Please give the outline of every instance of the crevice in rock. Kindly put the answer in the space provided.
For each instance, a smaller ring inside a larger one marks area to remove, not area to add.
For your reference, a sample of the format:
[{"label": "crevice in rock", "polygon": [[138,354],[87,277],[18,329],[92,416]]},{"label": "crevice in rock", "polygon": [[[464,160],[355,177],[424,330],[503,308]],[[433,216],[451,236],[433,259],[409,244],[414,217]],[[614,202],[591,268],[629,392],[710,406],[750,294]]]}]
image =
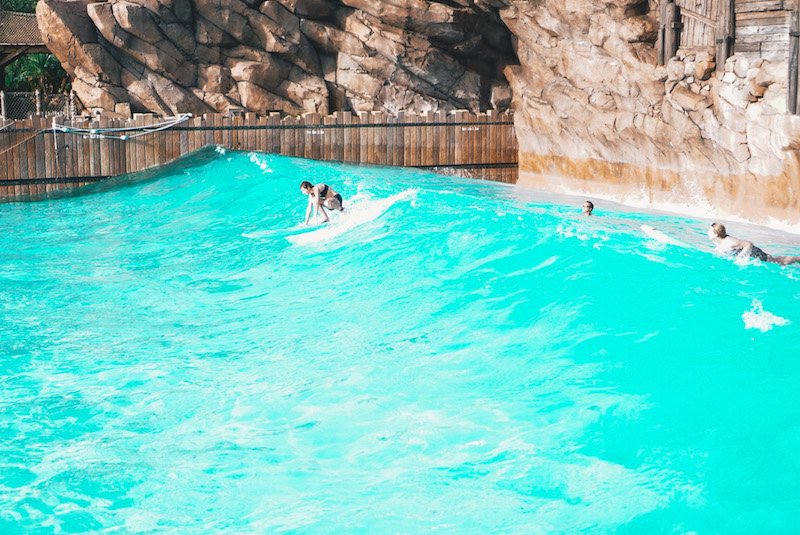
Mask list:
[{"label": "crevice in rock", "polygon": [[[338,110],[369,111],[429,111],[469,108],[476,111],[492,108],[506,109],[509,103],[505,66],[518,64],[512,33],[499,16],[504,1],[410,0],[394,3],[363,0],[153,0],[145,5],[117,0],[97,5],[86,0],[41,0],[42,27],[54,52],[72,76],[97,82],[78,85],[79,98],[89,107],[107,111],[200,112],[212,109],[223,113],[235,106],[262,113],[273,111],[292,113],[307,111],[326,113]],[[124,64],[124,76],[107,77],[102,65]]]}]

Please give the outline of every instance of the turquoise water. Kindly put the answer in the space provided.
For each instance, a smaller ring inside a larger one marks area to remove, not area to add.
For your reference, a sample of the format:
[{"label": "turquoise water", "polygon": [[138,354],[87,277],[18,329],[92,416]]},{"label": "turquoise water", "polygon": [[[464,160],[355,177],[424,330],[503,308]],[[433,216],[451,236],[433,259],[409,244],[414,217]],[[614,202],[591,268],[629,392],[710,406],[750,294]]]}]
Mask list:
[{"label": "turquoise water", "polygon": [[[348,167],[263,155],[209,154],[146,182],[96,188],[92,194],[36,203],[0,205],[0,532],[157,531],[190,532],[294,532],[625,533],[788,533],[796,530],[800,508],[800,304],[800,269],[737,263],[711,254],[704,221],[597,208],[598,218],[581,218],[573,200],[551,200],[507,186],[409,171]],[[297,185],[304,179],[327,182],[343,193],[348,211],[327,227],[301,227],[305,204]],[[650,224],[688,246],[665,244],[645,236],[639,225]],[[789,253],[798,248],[760,242],[768,252]]]}]

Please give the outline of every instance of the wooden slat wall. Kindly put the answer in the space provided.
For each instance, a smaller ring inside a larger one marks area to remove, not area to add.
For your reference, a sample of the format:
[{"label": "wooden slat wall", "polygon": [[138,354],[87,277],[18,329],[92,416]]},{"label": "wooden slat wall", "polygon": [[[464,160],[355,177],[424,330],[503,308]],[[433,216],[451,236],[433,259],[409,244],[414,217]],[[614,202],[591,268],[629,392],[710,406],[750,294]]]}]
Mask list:
[{"label": "wooden slat wall", "polygon": [[[789,43],[789,15],[794,6],[794,0],[736,0],[735,5],[735,20],[736,30],[734,52],[752,58],[762,58],[774,61],[786,61],[788,57]],[[715,45],[715,25],[710,21],[717,21],[723,7],[729,0],[676,0],[676,4],[681,7],[681,21],[683,26],[680,38],[680,48],[686,52],[698,50],[711,50]]]},{"label": "wooden slat wall", "polygon": [[787,61],[789,49],[789,27],[792,2],[780,0],[763,0],[759,1],[736,2],[736,31],[735,52],[753,58],[762,58],[774,61]]},{"label": "wooden slat wall", "polygon": [[[713,47],[715,43],[715,25],[707,22],[716,21],[719,15],[720,3],[728,0],[676,0],[676,4],[681,8],[681,21],[683,25],[680,40],[680,49],[705,49]],[[700,17],[691,17],[693,13]]]},{"label": "wooden slat wall", "polygon": [[[168,163],[208,145],[218,145],[227,149],[271,153],[329,161],[379,165],[429,168],[471,177],[514,183],[517,177],[517,143],[511,114],[492,112],[477,114],[459,111],[415,114],[358,113],[340,112],[324,117],[315,114],[282,117],[277,112],[264,117],[253,114],[233,118],[215,114],[194,117],[174,128],[127,140],[99,139],[73,133],[53,133],[51,119],[33,117],[0,131],[0,198],[35,196],[51,191],[83,185],[111,176],[137,172]],[[58,119],[59,124],[83,128],[129,128],[159,123],[159,119],[148,114],[142,114],[129,121],[76,119],[71,121]],[[7,124],[0,121],[0,129]]]}]

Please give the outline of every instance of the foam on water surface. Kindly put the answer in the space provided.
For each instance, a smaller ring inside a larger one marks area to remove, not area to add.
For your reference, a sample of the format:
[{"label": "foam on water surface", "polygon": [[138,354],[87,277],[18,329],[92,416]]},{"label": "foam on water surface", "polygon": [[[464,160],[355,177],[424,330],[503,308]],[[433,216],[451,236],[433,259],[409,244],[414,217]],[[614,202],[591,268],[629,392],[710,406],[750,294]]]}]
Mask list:
[{"label": "foam on water surface", "polygon": [[[0,532],[154,531],[163,532],[469,532],[538,533],[791,532],[800,506],[799,461],[800,381],[797,268],[757,263],[742,266],[715,255],[705,235],[708,221],[619,210],[597,203],[596,217],[581,217],[579,200],[544,196],[511,186],[438,176],[418,171],[331,165],[267,155],[212,152],[147,182],[125,183],[90,194],[39,203],[0,206]],[[297,189],[302,180],[328,183],[343,194],[346,210],[327,225],[303,227],[306,199]],[[772,254],[796,254],[797,246],[768,233],[753,239]],[[643,224],[686,246],[643,234]]]},{"label": "foam on water surface", "polygon": [[783,318],[764,310],[763,305],[760,301],[754,299],[751,309],[743,313],[742,316],[746,329],[756,329],[762,332],[766,332],[777,326],[784,326],[790,323],[788,319]]}]

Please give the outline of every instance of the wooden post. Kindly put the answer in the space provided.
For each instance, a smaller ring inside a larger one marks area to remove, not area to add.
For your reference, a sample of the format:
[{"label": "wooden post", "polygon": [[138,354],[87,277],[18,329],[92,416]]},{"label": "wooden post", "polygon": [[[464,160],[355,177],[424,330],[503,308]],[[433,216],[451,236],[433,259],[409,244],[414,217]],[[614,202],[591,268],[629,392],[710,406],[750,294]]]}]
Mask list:
[{"label": "wooden post", "polygon": [[4,120],[7,118],[6,99],[5,91],[0,91],[0,117]]},{"label": "wooden post", "polygon": [[680,35],[682,27],[680,11],[680,7],[671,0],[664,6],[665,17],[664,18],[665,24],[664,51],[664,64],[677,54],[680,43]]},{"label": "wooden post", "polygon": [[658,58],[658,65],[665,65],[667,59],[665,52],[666,26],[666,10],[667,2],[663,2],[660,6],[659,19],[659,24],[657,40]]},{"label": "wooden post", "polygon": [[724,70],[725,61],[734,53],[735,31],[735,0],[722,0],[719,7],[720,11],[718,19],[717,35],[715,41],[717,46],[716,65],[716,69],[720,71]]},{"label": "wooden post", "polygon": [[42,98],[40,90],[37,89],[35,92],[36,115],[41,116],[42,114]]},{"label": "wooden post", "polygon": [[74,91],[70,91],[69,95],[68,112],[69,119],[73,119],[77,114],[76,95]]},{"label": "wooden post", "polygon": [[798,66],[800,54],[800,13],[796,10],[791,13],[790,26],[790,51],[788,71],[787,106],[789,113],[796,114],[798,110]]}]

